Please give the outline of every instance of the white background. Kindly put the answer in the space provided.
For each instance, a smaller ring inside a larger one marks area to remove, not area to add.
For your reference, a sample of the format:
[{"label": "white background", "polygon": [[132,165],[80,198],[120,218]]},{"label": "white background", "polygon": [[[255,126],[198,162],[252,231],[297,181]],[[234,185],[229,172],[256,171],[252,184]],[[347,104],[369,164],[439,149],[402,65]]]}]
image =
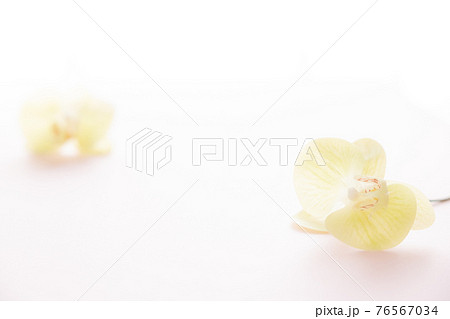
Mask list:
[{"label": "white background", "polygon": [[[428,230],[412,232],[400,246],[385,252],[364,252],[345,246],[329,235],[311,235],[323,251],[284,214],[293,215],[301,209],[293,189],[291,166],[278,166],[276,152],[265,148],[269,166],[228,167],[225,163],[214,162],[198,167],[191,166],[191,137],[292,137],[299,138],[338,137],[350,140],[371,136],[384,146],[388,157],[387,178],[414,184],[432,198],[449,196],[450,81],[449,8],[447,1],[343,1],[78,1],[78,5],[72,1],[17,1],[0,4],[0,146],[0,300],[76,300],[170,207],[168,213],[91,288],[82,300],[365,300],[380,300],[448,300],[450,296],[448,270],[450,266],[449,203],[436,206],[437,222]],[[25,147],[18,120],[22,102],[49,88],[66,97],[80,90],[113,104],[117,112],[110,132],[114,147],[110,156],[86,159],[76,158],[54,162],[30,156]],[[173,162],[152,177],[125,167],[125,139],[146,126],[173,136]],[[305,71],[310,70],[256,124],[252,125]],[[145,70],[199,125],[195,124],[141,69]],[[178,197],[199,180],[178,202]],[[254,182],[255,180],[273,199],[269,198]]]}]

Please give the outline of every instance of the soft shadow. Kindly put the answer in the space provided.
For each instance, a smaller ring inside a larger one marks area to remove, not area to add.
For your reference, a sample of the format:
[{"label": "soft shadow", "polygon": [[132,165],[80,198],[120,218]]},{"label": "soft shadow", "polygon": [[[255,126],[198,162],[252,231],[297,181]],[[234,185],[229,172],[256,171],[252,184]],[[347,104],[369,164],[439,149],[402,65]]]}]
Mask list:
[{"label": "soft shadow", "polygon": [[431,258],[428,251],[391,250],[393,251],[358,251],[348,256],[352,261],[360,265],[363,275],[371,276],[377,278],[383,278],[390,277],[398,281],[401,278],[409,278],[412,276],[417,276],[419,271],[426,271],[428,265]]},{"label": "soft shadow", "polygon": [[[433,251],[422,249],[418,247],[414,249],[410,248],[396,247],[391,250],[381,251],[365,251],[357,250],[340,243],[336,243],[334,238],[331,238],[323,247],[336,261],[347,272],[358,282],[372,292],[379,298],[388,298],[411,299],[418,295],[418,292],[413,289],[414,285],[424,287],[434,280],[432,271],[435,258]],[[323,258],[323,253],[317,250],[314,254],[317,261]],[[342,275],[342,270],[335,266],[334,272],[338,275]]]},{"label": "soft shadow", "polygon": [[361,275],[373,278],[383,278],[385,279],[390,277],[398,279],[403,277],[407,277],[413,274],[417,275],[418,269],[425,270],[432,258],[430,251],[421,248],[413,249],[400,246],[388,250],[380,251],[366,251],[355,249],[337,241],[331,241],[326,249],[331,252],[335,258],[342,260],[345,264],[349,264],[353,267],[357,267]]},{"label": "soft shadow", "polygon": [[51,169],[66,166],[76,166],[85,165],[85,163],[93,161],[97,158],[104,158],[107,154],[86,155],[80,154],[77,147],[75,143],[71,142],[68,142],[60,148],[57,153],[49,154],[38,154],[30,153],[27,159],[26,164],[30,164],[32,169],[37,168]]},{"label": "soft shadow", "polygon": [[75,165],[86,162],[88,160],[88,156],[76,155],[63,155],[59,154],[45,155],[39,155],[31,154],[28,158],[29,164],[35,165],[38,167],[50,167],[70,165]]}]

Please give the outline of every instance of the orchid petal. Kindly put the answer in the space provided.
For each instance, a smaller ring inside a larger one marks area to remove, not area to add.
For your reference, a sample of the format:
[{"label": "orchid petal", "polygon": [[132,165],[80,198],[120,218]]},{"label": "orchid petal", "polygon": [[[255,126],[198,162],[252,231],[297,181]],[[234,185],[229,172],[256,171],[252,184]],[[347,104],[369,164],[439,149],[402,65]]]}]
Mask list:
[{"label": "orchid petal", "polygon": [[113,108],[109,105],[103,102],[91,99],[86,99],[80,103],[80,107],[78,113],[78,123],[76,136],[81,153],[95,154],[99,154],[108,152],[110,148],[109,141],[105,138],[113,117]]},{"label": "orchid petal", "polygon": [[350,205],[329,215],[325,222],[327,230],[337,238],[349,245],[358,248],[368,250],[379,250],[391,248],[402,242],[413,226],[416,215],[417,204],[414,194],[408,187],[400,184],[392,184],[388,186],[388,199],[386,205],[381,205],[369,210],[362,209],[356,205]]},{"label": "orchid petal", "polygon": [[45,98],[29,102],[23,106],[20,119],[23,132],[27,141],[28,146],[32,152],[42,154],[51,153],[55,151],[67,140],[67,136],[65,120],[61,115],[61,111],[60,102],[56,99]]},{"label": "orchid petal", "polygon": [[316,158],[307,160],[301,159],[297,159],[296,165],[294,169],[294,184],[296,192],[303,209],[316,218],[322,220],[330,213],[344,206],[348,200],[347,195],[348,189],[353,181],[355,176],[361,175],[364,167],[364,157],[356,145],[341,139],[333,138],[323,138],[312,141],[303,147],[311,149],[316,146],[325,165],[321,165],[320,161]]},{"label": "orchid petal", "polygon": [[305,211],[303,210],[292,217],[295,221],[300,227],[323,232],[327,232],[325,225],[323,220],[320,220],[309,214]]},{"label": "orchid petal", "polygon": [[417,205],[417,209],[415,221],[413,226],[413,230],[421,230],[425,229],[429,227],[434,223],[435,219],[435,214],[434,209],[431,203],[427,197],[420,190],[413,186],[405,183],[394,182],[392,181],[388,181],[388,184],[400,184],[405,186],[409,188],[414,194],[416,199]]},{"label": "orchid petal", "polygon": [[362,175],[367,176],[371,176],[379,178],[384,178],[386,166],[386,157],[385,152],[383,148],[379,143],[374,140],[367,138],[359,139],[353,143],[359,148],[363,155],[366,162]]}]

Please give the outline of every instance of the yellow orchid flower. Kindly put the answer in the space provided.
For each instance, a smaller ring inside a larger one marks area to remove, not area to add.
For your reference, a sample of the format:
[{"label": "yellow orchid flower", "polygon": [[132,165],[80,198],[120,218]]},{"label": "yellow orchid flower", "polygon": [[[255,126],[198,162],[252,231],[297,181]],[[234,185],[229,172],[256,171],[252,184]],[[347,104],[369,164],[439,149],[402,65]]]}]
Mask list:
[{"label": "yellow orchid flower", "polygon": [[57,152],[63,144],[70,140],[76,140],[80,154],[103,154],[108,152],[110,148],[106,135],[113,116],[113,111],[112,107],[105,103],[91,98],[85,98],[68,106],[63,104],[58,99],[50,97],[31,101],[25,104],[22,110],[21,117],[22,128],[30,150],[38,154],[51,154]]},{"label": "yellow orchid flower", "polygon": [[293,217],[300,226],[319,231],[328,232],[348,245],[365,250],[381,250],[391,248],[402,242],[411,229],[423,229],[431,226],[435,219],[434,210],[426,196],[416,188],[406,184],[384,180],[386,161],[385,153],[381,145],[372,139],[360,139],[353,143],[337,138],[322,138],[309,142],[314,143],[323,158],[325,165],[319,165],[315,159],[301,162],[297,160],[294,172],[294,183],[296,192],[303,210]]}]

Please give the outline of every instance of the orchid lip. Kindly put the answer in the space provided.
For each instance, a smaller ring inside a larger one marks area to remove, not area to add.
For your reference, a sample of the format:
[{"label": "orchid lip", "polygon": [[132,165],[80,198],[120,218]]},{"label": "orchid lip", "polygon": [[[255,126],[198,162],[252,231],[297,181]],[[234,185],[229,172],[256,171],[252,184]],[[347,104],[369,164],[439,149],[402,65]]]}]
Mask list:
[{"label": "orchid lip", "polygon": [[379,203],[381,198],[386,197],[387,193],[384,181],[374,177],[368,176],[355,176],[353,182],[353,186],[348,188],[348,193],[347,198],[352,202],[354,206],[358,207],[361,211],[365,211],[370,210],[376,207]]}]

